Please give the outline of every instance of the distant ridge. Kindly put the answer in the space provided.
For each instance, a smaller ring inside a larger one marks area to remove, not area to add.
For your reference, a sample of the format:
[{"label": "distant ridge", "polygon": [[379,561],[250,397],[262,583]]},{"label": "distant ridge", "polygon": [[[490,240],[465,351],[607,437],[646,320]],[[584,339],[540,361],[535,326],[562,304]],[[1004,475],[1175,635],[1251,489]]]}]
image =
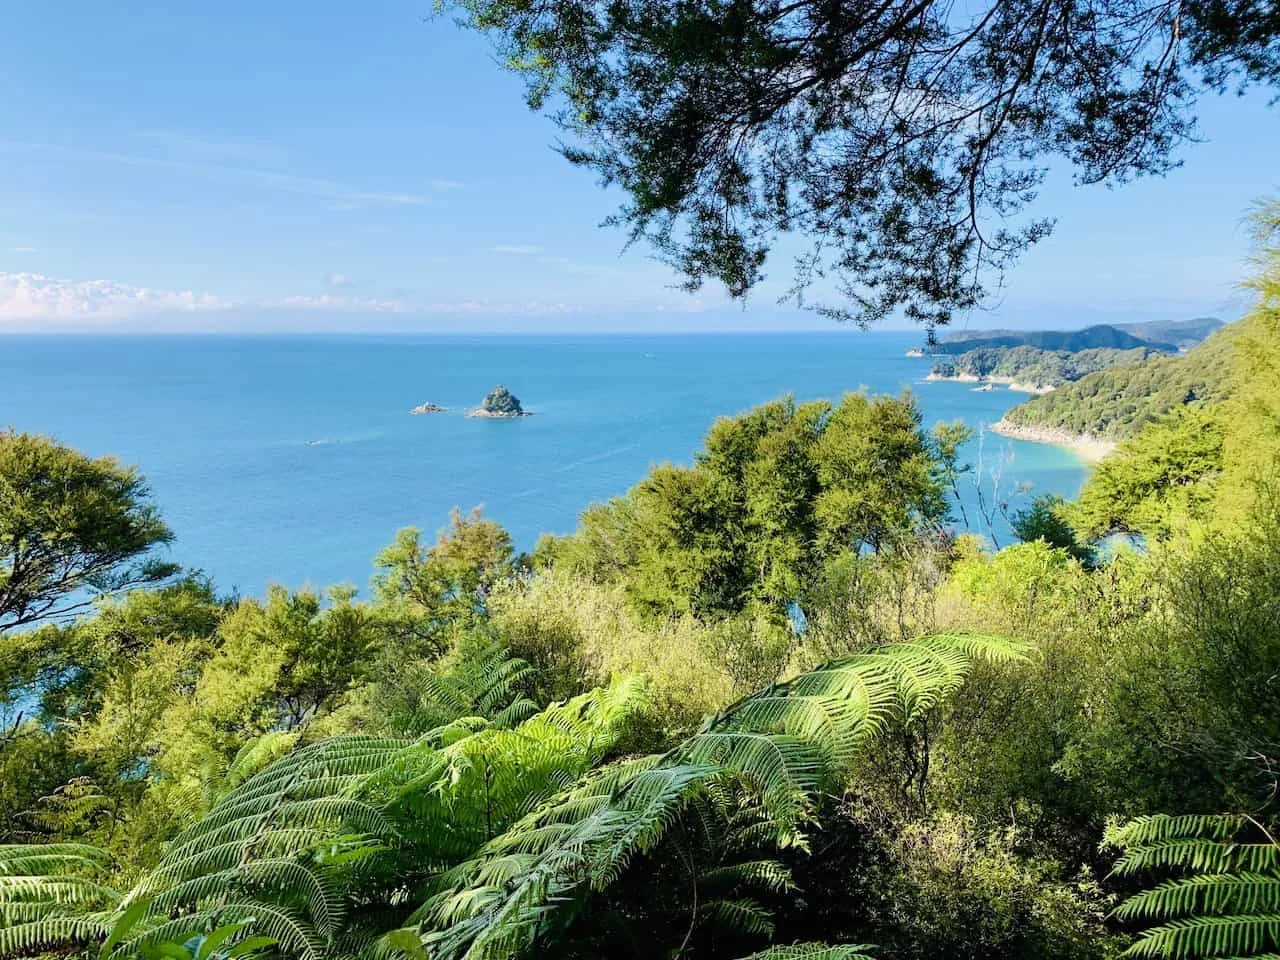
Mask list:
[{"label": "distant ridge", "polygon": [[956,334],[939,343],[934,349],[935,354],[956,355],[977,349],[1002,348],[1025,346],[1043,350],[1075,352],[1102,348],[1124,350],[1144,348],[1172,354],[1180,350],[1176,343],[1153,340],[1133,333],[1116,325],[1099,324],[1077,331],[1014,331],[1008,330],[976,331]]},{"label": "distant ridge", "polygon": [[1171,343],[1183,350],[1187,350],[1206,339],[1227,324],[1215,317],[1201,317],[1197,318],[1115,324],[1111,325],[1147,340]]}]

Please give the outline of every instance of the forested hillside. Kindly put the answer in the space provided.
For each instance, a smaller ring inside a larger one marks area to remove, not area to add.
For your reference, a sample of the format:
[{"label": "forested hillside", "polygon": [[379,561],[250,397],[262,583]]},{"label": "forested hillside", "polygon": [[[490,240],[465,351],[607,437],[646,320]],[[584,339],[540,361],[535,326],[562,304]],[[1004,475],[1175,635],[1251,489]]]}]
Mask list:
[{"label": "forested hillside", "polygon": [[1139,363],[1165,354],[1147,347],[1130,349],[1094,348],[1074,352],[1045,350],[1026,346],[978,348],[959,354],[952,360],[941,360],[933,366],[930,376],[937,379],[967,378],[1005,382],[1030,390],[1049,390],[1080,379],[1089,374],[1114,367]]},{"label": "forested hillside", "polygon": [[[1247,320],[1186,358],[1153,361],[1213,373],[1219,390],[1176,403],[1102,463],[1077,502],[1006,494],[957,454],[970,431],[957,422],[926,430],[910,395],[799,403],[786,397],[715,423],[691,466],[658,465],[623,497],[587,508],[576,531],[518,555],[504,529],[477,513],[456,515],[434,541],[406,529],[376,558],[368,599],[348,586],[240,598],[156,558],[171,538],[139,473],[36,436],[0,433],[0,957],[516,960],[599,957],[815,960],[885,957],[1077,960],[1275,956],[1280,949],[1280,844],[1276,844],[1280,636],[1280,263],[1274,210],[1263,220],[1257,307]],[[1008,512],[1020,542],[1001,545],[974,534]],[[977,483],[981,516],[953,516],[954,492]],[[1099,552],[1099,539],[1117,530],[1136,534],[1141,546]]]},{"label": "forested hillside", "polygon": [[1148,358],[1140,363],[1095,372],[1008,410],[1003,419],[1020,426],[1054,429],[1101,438],[1120,440],[1134,435],[1146,425],[1181,407],[1218,402],[1232,392],[1235,342],[1249,332],[1250,321],[1245,320],[1224,329],[1184,355]]}]

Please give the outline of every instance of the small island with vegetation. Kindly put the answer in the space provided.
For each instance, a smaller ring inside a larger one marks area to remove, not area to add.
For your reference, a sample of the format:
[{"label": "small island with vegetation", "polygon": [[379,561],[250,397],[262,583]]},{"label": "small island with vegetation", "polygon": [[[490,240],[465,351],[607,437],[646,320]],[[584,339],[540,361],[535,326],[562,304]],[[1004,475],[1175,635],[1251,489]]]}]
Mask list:
[{"label": "small island with vegetation", "polygon": [[515,418],[529,416],[529,412],[524,410],[519,400],[504,386],[498,385],[486,395],[480,407],[473,410],[467,415],[478,418]]},{"label": "small island with vegetation", "polygon": [[448,408],[438,404],[429,401],[416,406],[409,411],[414,415],[423,415],[447,412]]}]

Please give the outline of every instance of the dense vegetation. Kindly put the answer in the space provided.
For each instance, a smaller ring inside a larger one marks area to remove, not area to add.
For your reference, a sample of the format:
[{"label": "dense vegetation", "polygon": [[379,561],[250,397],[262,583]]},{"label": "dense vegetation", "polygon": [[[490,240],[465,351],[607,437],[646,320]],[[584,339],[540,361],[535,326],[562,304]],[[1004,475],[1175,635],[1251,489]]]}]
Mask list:
[{"label": "dense vegetation", "polygon": [[505,386],[499,385],[489,392],[485,397],[479,409],[484,414],[501,417],[516,417],[524,415],[524,411],[520,402]]},{"label": "dense vegetation", "polygon": [[[23,596],[0,638],[0,956],[363,958],[848,958],[872,956],[1062,960],[1275,956],[1280,948],[1280,850],[1274,806],[1280,725],[1280,489],[1280,252],[1267,246],[1275,220],[1265,222],[1258,306],[1222,356],[1234,387],[1228,399],[1199,401],[1141,430],[1100,469],[1076,504],[1041,498],[1010,519],[1022,542],[992,551],[949,518],[947,492],[980,479],[956,458],[963,425],[924,431],[912,399],[851,394],[837,403],[777,401],[715,424],[691,466],[660,466],[624,496],[586,510],[577,531],[518,556],[504,529],[477,513],[457,514],[434,542],[406,529],[377,557],[369,600],[347,587],[227,598],[205,579],[145,562],[168,537],[137,474],[22,433],[0,434],[0,524],[12,547],[0,562],[6,597]],[[1094,539],[1115,529],[1144,535],[1144,549],[1097,550]]]},{"label": "dense vegetation", "polygon": [[1074,351],[1041,349],[1029,346],[978,347],[938,362],[932,367],[931,376],[944,379],[959,378],[995,379],[1035,390],[1048,390],[1076,380],[1095,372],[1145,361],[1165,353],[1146,347],[1127,349],[1093,348]]},{"label": "dense vegetation", "polygon": [[1013,408],[1004,415],[1008,422],[1025,426],[1056,429],[1099,438],[1120,440],[1137,435],[1144,427],[1181,408],[1218,403],[1231,394],[1235,369],[1234,344],[1259,322],[1255,319],[1233,324],[1181,356],[1152,358],[1135,365],[1120,366],[1093,373]]}]

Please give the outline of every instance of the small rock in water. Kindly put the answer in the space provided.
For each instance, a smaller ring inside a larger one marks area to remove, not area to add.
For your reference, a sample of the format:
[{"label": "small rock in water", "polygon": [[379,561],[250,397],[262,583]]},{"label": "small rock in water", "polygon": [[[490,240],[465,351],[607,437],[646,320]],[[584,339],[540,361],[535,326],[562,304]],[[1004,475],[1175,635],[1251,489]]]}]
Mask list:
[{"label": "small rock in water", "polygon": [[410,411],[411,414],[420,415],[446,412],[447,408],[431,402],[424,402]]},{"label": "small rock in water", "polygon": [[489,392],[484,399],[480,407],[472,411],[469,415],[473,417],[508,418],[520,417],[529,415],[522,407],[519,401],[505,386],[499,385]]}]

